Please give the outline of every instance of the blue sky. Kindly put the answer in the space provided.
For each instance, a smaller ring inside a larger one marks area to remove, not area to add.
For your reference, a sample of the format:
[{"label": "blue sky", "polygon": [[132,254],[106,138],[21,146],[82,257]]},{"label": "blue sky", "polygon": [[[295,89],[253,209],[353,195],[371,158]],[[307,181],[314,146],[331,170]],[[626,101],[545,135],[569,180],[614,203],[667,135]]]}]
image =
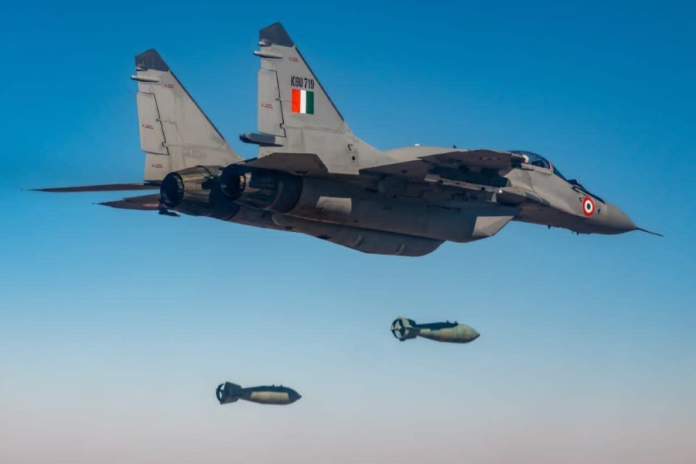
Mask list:
[{"label": "blue sky", "polygon": [[[0,461],[9,463],[230,462],[420,462],[440,458],[477,463],[683,463],[696,461],[693,431],[696,426],[695,208],[694,167],[696,120],[694,6],[687,2],[429,2],[425,4],[358,2],[331,6],[316,2],[123,2],[113,4],[34,2],[6,5],[0,18],[0,120],[4,129],[0,176],[3,210],[0,231]],[[619,236],[576,236],[567,231],[513,223],[491,239],[466,245],[444,244],[435,254],[416,259],[364,255],[311,238],[256,229],[200,218],[170,218],[94,206],[119,194],[44,195],[21,188],[139,181],[143,175],[136,120],[133,55],[155,46],[234,148],[248,158],[255,152],[236,138],[256,128],[257,29],[281,20],[357,135],[382,150],[417,143],[471,148],[524,149],[544,154],[566,174],[626,211],[639,225],[666,234],[662,239],[638,232]],[[422,340],[397,344],[387,329],[397,314],[425,322],[456,319],[474,326],[483,336],[468,346],[446,346]],[[213,389],[224,380],[247,385],[282,383],[298,389],[303,400],[284,409],[246,403],[219,407]]]}]

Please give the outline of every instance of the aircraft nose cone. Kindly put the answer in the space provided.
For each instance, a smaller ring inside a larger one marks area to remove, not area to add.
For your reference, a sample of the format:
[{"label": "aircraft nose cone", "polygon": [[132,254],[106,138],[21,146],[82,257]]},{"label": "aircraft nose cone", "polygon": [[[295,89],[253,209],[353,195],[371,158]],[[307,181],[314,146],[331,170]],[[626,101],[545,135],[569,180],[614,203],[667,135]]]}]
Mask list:
[{"label": "aircraft nose cone", "polygon": [[610,233],[617,234],[623,233],[635,230],[638,228],[633,221],[620,209],[612,204],[607,204],[608,213],[607,215],[606,224],[610,230]]}]

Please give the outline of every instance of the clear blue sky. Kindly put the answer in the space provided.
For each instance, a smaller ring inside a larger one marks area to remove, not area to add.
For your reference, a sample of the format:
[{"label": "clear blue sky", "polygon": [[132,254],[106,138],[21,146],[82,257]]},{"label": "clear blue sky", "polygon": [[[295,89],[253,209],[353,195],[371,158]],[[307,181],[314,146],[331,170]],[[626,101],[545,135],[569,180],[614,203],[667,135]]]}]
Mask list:
[{"label": "clear blue sky", "polygon": [[[693,2],[357,2],[267,2],[12,2],[0,12],[1,231],[0,250],[0,457],[1,463],[101,463],[428,462],[437,458],[469,463],[696,463],[696,349],[695,144],[696,70]],[[547,155],[564,173],[625,210],[640,225],[666,234],[662,239],[638,232],[616,237],[573,235],[567,231],[514,223],[489,240],[466,245],[446,244],[431,256],[415,259],[368,256],[307,237],[254,229],[201,218],[170,218],[94,206],[119,194],[46,195],[20,188],[139,181],[143,171],[137,131],[133,55],[155,46],[236,150],[250,158],[255,150],[238,142],[237,135],[256,128],[257,29],[281,20],[357,135],[382,149],[417,143],[471,148],[524,149]],[[447,346],[421,340],[398,344],[387,330],[397,314],[425,322],[453,319],[473,325],[483,336],[468,346]],[[284,409],[243,403],[220,408],[213,395],[216,385],[226,380],[246,385],[281,383],[297,388],[304,399]]]}]

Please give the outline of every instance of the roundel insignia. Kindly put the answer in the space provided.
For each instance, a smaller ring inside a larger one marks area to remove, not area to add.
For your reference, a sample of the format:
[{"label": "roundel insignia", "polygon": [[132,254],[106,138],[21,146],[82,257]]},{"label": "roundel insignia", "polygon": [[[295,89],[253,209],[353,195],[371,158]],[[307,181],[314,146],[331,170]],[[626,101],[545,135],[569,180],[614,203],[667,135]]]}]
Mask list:
[{"label": "roundel insignia", "polygon": [[585,197],[582,201],[582,205],[584,214],[587,216],[591,216],[595,211],[595,204],[593,200],[589,197]]}]

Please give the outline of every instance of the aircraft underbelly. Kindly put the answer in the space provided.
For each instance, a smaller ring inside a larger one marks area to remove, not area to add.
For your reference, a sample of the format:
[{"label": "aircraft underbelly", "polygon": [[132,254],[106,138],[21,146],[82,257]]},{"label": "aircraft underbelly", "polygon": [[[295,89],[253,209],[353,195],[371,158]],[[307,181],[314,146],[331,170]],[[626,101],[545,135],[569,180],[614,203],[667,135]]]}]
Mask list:
[{"label": "aircraft underbelly", "polygon": [[368,229],[431,239],[465,243],[494,235],[516,215],[518,208],[482,203],[470,203],[461,208],[443,207],[428,202],[422,199],[402,197],[390,198],[382,195],[360,194],[347,195],[328,188],[324,182],[304,182],[302,194],[295,207],[285,214],[289,216],[327,223],[339,224],[356,228]]},{"label": "aircraft underbelly", "polygon": [[392,255],[416,257],[428,254],[436,250],[444,241],[395,233],[353,227],[337,224],[316,221],[288,216],[276,212],[273,216],[274,223],[283,229],[308,235],[359,251],[370,254]]}]

